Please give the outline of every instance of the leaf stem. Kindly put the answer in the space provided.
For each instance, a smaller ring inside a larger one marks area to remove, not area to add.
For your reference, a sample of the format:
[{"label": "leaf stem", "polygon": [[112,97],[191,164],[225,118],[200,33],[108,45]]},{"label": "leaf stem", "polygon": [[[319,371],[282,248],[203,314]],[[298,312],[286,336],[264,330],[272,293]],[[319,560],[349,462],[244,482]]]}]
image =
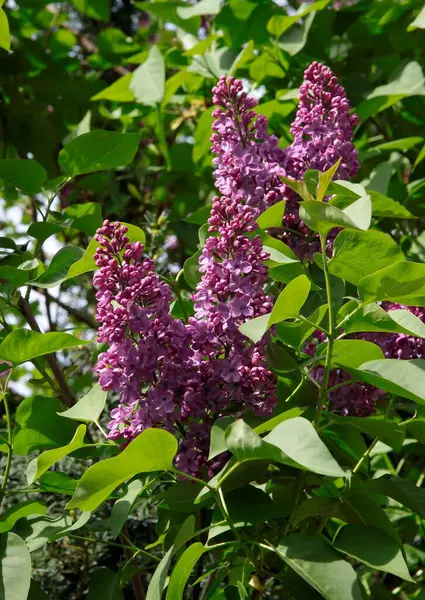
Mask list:
[{"label": "leaf stem", "polygon": [[318,397],[315,418],[315,424],[317,428],[319,425],[324,403],[326,399],[328,391],[327,392],[332,360],[332,355],[335,332],[335,320],[329,271],[328,268],[328,262],[326,254],[326,236],[320,234],[321,249],[326,288],[328,306],[329,322],[329,332],[327,349],[324,373],[320,391]]},{"label": "leaf stem", "polygon": [[143,555],[152,560],[159,563],[161,560],[160,558],[144,550],[132,545],[125,545],[100,539],[96,537],[90,538],[73,534],[67,533],[66,536],[71,538],[80,539],[80,540],[92,543],[98,543],[111,546],[129,550],[136,552]]},{"label": "leaf stem", "polygon": [[168,146],[165,134],[165,130],[164,123],[163,113],[161,105],[157,102],[156,109],[157,118],[158,134],[159,144],[163,154],[166,165],[167,172],[171,170],[171,161],[168,149]]},{"label": "leaf stem", "polygon": [[[12,436],[12,430],[10,414],[8,402],[7,397],[7,391],[5,391],[3,398],[3,404],[4,402],[6,420],[8,437],[7,450],[7,456],[5,469],[1,486],[0,491],[0,505],[3,500],[4,496],[10,471],[13,453]],[[10,373],[6,381],[8,382],[10,375]],[[6,385],[7,388],[7,382]]]},{"label": "leaf stem", "polygon": [[329,337],[330,333],[329,331],[322,327],[317,324],[316,324],[305,317],[301,315],[297,315],[299,316],[295,317],[311,327],[314,327],[314,329],[318,329],[324,333]]},{"label": "leaf stem", "polygon": [[[48,201],[47,208],[46,206],[46,211],[43,217],[42,222],[46,222],[49,216],[51,207],[55,199],[63,188],[71,181],[72,177],[67,177],[56,189],[52,196]],[[41,250],[42,244],[38,238],[36,244],[34,251],[33,259],[37,259],[39,254]],[[26,292],[25,299],[28,302],[31,292],[32,286],[28,284]]]},{"label": "leaf stem", "polygon": [[293,521],[299,502],[304,483],[305,475],[305,471],[300,471],[297,476],[297,484],[295,492],[295,500],[293,509],[289,517],[284,530],[283,534],[285,537],[288,533]]},{"label": "leaf stem", "polygon": [[376,437],[371,444],[363,454],[356,465],[353,470],[353,473],[357,473],[363,464],[364,462],[369,456],[371,452],[376,445],[380,438]]}]

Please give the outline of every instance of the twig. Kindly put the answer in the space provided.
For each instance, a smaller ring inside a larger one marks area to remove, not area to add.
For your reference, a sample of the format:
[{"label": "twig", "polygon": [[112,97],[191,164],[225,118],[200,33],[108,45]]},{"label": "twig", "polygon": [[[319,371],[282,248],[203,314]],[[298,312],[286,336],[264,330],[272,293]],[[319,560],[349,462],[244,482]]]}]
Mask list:
[{"label": "twig", "polygon": [[58,298],[48,295],[47,290],[45,292],[46,298],[48,297],[50,301],[54,302],[61,308],[67,312],[76,319],[84,323],[92,329],[97,329],[98,325],[96,321],[91,315],[66,304]]},{"label": "twig", "polygon": [[[72,406],[74,402],[73,395],[67,383],[62,370],[57,361],[55,354],[54,353],[46,355],[46,359],[61,391],[62,399],[67,406]],[[18,302],[18,307],[21,313],[24,317],[32,330],[41,333],[41,331],[35,318],[32,313],[30,306],[26,299],[21,296]]]},{"label": "twig", "polygon": [[[135,573],[131,578],[134,595],[136,600],[145,600],[146,594],[144,586],[141,578],[140,573]],[[123,550],[128,562],[131,564],[135,564],[134,561],[135,557],[134,552],[130,551],[126,546]],[[132,543],[129,537],[129,533],[126,524],[123,528],[123,532],[120,537],[126,541],[130,541]]]}]

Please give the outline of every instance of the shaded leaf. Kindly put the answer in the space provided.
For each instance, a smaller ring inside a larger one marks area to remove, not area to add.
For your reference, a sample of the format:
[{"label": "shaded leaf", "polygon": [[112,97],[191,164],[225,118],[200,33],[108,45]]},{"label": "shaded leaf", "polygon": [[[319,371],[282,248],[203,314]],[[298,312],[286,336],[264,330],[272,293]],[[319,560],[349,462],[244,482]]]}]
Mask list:
[{"label": "shaded leaf", "polygon": [[[11,159],[0,159],[0,178],[12,184],[26,194],[30,196],[34,195],[40,191],[43,184],[47,178],[47,171],[37,161],[33,160]],[[2,9],[0,9],[0,40],[1,38],[1,17]]]},{"label": "shaded leaf", "polygon": [[327,600],[363,600],[362,592],[353,567],[347,562],[341,559],[329,544],[319,539],[300,534],[294,534],[283,538],[275,551],[288,565],[292,569]]},{"label": "shaded leaf", "polygon": [[64,172],[72,176],[95,172],[101,170],[118,168],[126,165],[132,161],[137,151],[140,140],[140,134],[136,133],[122,133],[111,131],[94,130],[79,136],[70,141],[59,153],[59,163]]},{"label": "shaded leaf", "polygon": [[414,582],[410,575],[400,547],[394,539],[382,530],[374,527],[357,525],[347,525],[340,529],[336,537],[333,541],[333,545],[338,551],[364,563],[373,569],[390,573],[407,581]]}]

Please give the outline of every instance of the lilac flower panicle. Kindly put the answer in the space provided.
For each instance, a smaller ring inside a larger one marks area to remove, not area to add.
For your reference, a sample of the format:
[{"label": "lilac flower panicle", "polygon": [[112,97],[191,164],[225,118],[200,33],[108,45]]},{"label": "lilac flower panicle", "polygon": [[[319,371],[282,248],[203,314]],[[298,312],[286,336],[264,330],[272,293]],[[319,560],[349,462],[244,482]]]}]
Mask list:
[{"label": "lilac flower panicle", "polygon": [[[293,143],[285,150],[284,169],[288,177],[298,180],[310,169],[325,172],[340,159],[342,159],[334,178],[347,179],[355,176],[360,167],[358,155],[353,143],[353,129],[358,122],[358,116],[350,113],[350,105],[344,90],[331,70],[318,62],[313,62],[304,73],[304,81],[300,88],[300,100],[296,116],[291,128],[294,139]],[[311,233],[299,217],[299,198],[288,190],[288,200],[284,218],[284,225],[290,231],[285,236],[288,243],[301,258],[310,257],[319,249],[317,236],[312,237]]]},{"label": "lilac flower panicle", "polygon": [[248,406],[258,414],[270,413],[276,402],[274,376],[265,366],[264,343],[253,345],[239,332],[239,328],[245,321],[270,312],[273,300],[266,296],[263,289],[268,277],[268,269],[263,263],[269,256],[264,250],[260,237],[248,235],[258,227],[255,220],[263,209],[283,198],[284,188],[278,176],[283,153],[277,146],[277,139],[267,133],[267,120],[251,109],[257,103],[242,92],[242,82],[231,78],[222,77],[213,91],[215,103],[219,105],[213,112],[215,119],[212,138],[216,169],[216,185],[223,196],[214,197],[209,222],[209,231],[214,234],[206,240],[199,262],[202,277],[194,295],[195,316],[189,322],[195,329],[193,336],[199,357],[210,370],[208,376],[221,390],[220,397],[223,409],[235,400],[241,409]]},{"label": "lilac flower panicle", "polygon": [[222,196],[214,198],[209,221],[209,231],[214,234],[206,240],[199,262],[202,278],[193,297],[195,313],[187,325],[171,317],[169,307],[172,296],[168,285],[159,280],[151,260],[143,257],[143,245],[129,243],[125,227],[106,221],[95,237],[101,245],[94,257],[99,270],[94,279],[98,307],[97,318],[101,323],[98,335],[99,341],[109,343],[109,349],[99,357],[96,368],[102,388],[119,393],[119,405],[111,411],[110,437],[130,440],[148,426],[161,426],[173,431],[185,429],[176,460],[179,469],[196,474],[207,462],[210,429],[215,417],[226,414],[241,415],[247,408],[258,414],[269,414],[276,404],[275,381],[265,362],[264,342],[255,345],[239,332],[239,326],[247,320],[269,312],[273,301],[262,290],[269,274],[264,262],[269,256],[264,250],[260,237],[250,235],[257,227],[255,220],[263,209],[281,199],[285,188],[278,177],[283,154],[277,145],[277,139],[267,134],[267,121],[251,110],[255,103],[242,92],[242,83],[231,78],[222,78],[214,90],[214,99],[221,106],[213,112],[216,118],[212,139],[216,160],[216,184]]},{"label": "lilac flower panicle", "polygon": [[216,157],[214,161],[215,167],[215,185],[223,197],[230,198],[235,202],[243,202],[252,207],[258,214],[284,197],[285,188],[278,176],[285,174],[281,165],[284,160],[284,152],[278,146],[277,136],[267,134],[268,123],[265,116],[257,114],[253,109],[258,102],[243,92],[243,82],[234,78],[222,76],[213,90],[213,102],[218,106],[212,113],[216,120],[213,124],[212,149]]},{"label": "lilac flower panicle", "polygon": [[111,411],[110,437],[114,439],[122,438],[130,440],[148,426],[162,426],[170,430],[183,414],[180,399],[191,377],[197,375],[191,364],[190,334],[185,324],[169,315],[169,306],[172,296],[169,286],[155,274],[153,261],[142,257],[143,246],[140,242],[130,243],[126,235],[126,227],[105,220],[103,227],[98,230],[96,238],[100,245],[95,255],[95,260],[99,269],[94,278],[94,284],[98,290],[96,296],[98,308],[96,317],[101,323],[98,333],[98,342],[110,344],[108,350],[100,355],[95,368],[102,388],[119,393],[119,406]]}]

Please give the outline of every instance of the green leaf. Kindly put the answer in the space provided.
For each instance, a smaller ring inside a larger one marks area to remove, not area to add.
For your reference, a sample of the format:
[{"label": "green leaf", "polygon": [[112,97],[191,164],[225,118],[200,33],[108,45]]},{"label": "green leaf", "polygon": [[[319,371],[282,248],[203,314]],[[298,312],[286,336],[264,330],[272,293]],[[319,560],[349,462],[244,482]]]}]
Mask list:
[{"label": "green leaf", "polygon": [[363,485],[360,490],[355,489],[355,491],[347,490],[341,497],[342,505],[342,509],[346,515],[348,522],[356,524],[367,525],[377,527],[390,535],[399,545],[402,543],[400,537],[383,508],[376,502],[372,493]]},{"label": "green leaf", "polygon": [[355,378],[375,386],[392,394],[413,400],[425,406],[425,360],[417,359],[409,360],[385,359],[383,360],[375,360],[365,363],[358,369],[347,367],[346,368]]},{"label": "green leaf", "polygon": [[69,270],[73,264],[80,260],[84,253],[82,249],[76,246],[66,246],[60,249],[52,259],[47,269],[36,278],[29,282],[31,285],[42,288],[51,288],[59,286],[64,281]]},{"label": "green leaf", "polygon": [[45,515],[47,511],[46,505],[37,501],[27,501],[11,506],[8,510],[4,512],[0,520],[0,534],[11,530],[19,519],[28,516],[37,515]]},{"label": "green leaf", "polygon": [[86,425],[80,425],[70,443],[65,446],[55,449],[49,450],[43,453],[38,457],[29,463],[27,469],[27,480],[29,486],[54,464],[72,452],[80,448],[84,447],[84,438],[86,431]]},{"label": "green leaf", "polygon": [[195,4],[191,6],[181,6],[177,7],[177,13],[180,18],[185,20],[195,16],[211,15],[215,15],[219,13],[221,8],[220,4],[220,0],[201,0]]},{"label": "green leaf", "polygon": [[312,11],[305,19],[303,22],[294,26],[281,37],[277,42],[278,47],[286,52],[291,56],[295,55],[303,49],[307,41],[308,34],[315,18],[316,12]]},{"label": "green leaf", "polygon": [[227,448],[225,436],[226,431],[233,422],[233,418],[229,416],[225,416],[215,420],[212,426],[210,434],[210,446],[208,460],[211,460],[223,452],[227,451]]},{"label": "green leaf", "polygon": [[51,236],[63,230],[62,226],[56,223],[40,221],[31,224],[27,230],[27,234],[34,238],[38,240],[42,243]]},{"label": "green leaf", "polygon": [[90,343],[89,341],[79,339],[69,334],[65,333],[50,332],[43,334],[24,328],[19,328],[12,331],[0,344],[0,357],[11,362],[15,365],[23,363],[37,357],[52,353],[67,348],[83,345]]},{"label": "green leaf", "polygon": [[371,490],[377,493],[383,494],[395,500],[415,513],[424,519],[425,517],[425,490],[417,486],[412,482],[406,479],[392,475],[384,475],[376,479],[369,481],[368,485]]},{"label": "green leaf", "polygon": [[147,429],[139,435],[116,457],[104,460],[89,467],[80,480],[75,493],[73,497],[67,506],[68,509],[75,508],[93,511],[105,500],[114,489],[137,474],[165,470],[173,470],[172,462],[177,450],[177,441],[171,434],[164,430],[158,429]]},{"label": "green leaf", "polygon": [[302,417],[296,417],[284,421],[279,424],[264,438],[264,441],[277,447],[289,457],[293,462],[310,471],[332,477],[345,477],[345,473],[332,456],[326,446],[321,440],[312,424],[306,419]]},{"label": "green leaf", "polygon": [[370,197],[366,195],[356,200],[343,211],[328,203],[313,201],[305,201],[300,204],[300,217],[307,225],[311,229],[323,235],[327,235],[332,228],[339,227],[350,228],[367,230],[370,224],[371,214],[371,204]]},{"label": "green leaf", "polygon": [[392,75],[389,83],[375,88],[367,97],[367,99],[356,108],[361,120],[363,120],[380,112],[388,108],[406,97],[418,95],[425,96],[425,80],[422,69],[419,63],[415,61],[407,62],[402,62]]},{"label": "green leaf", "polygon": [[363,596],[355,571],[349,563],[341,559],[329,544],[320,539],[301,534],[293,534],[282,539],[275,551],[288,565],[292,569],[327,600],[362,600]]},{"label": "green leaf", "polygon": [[385,359],[384,355],[381,349],[377,344],[364,340],[356,340],[342,339],[335,341],[332,354],[332,368],[336,368],[337,366],[358,368],[367,361]]},{"label": "green leaf", "polygon": [[88,594],[86,600],[124,600],[124,596],[120,586],[120,577],[118,573],[116,573],[105,567],[101,567],[94,570],[90,575]]},{"label": "green leaf", "polygon": [[108,100],[122,103],[125,102],[135,102],[135,96],[130,87],[133,75],[133,73],[128,73],[115,81],[109,86],[105,88],[93,96],[91,100],[95,101],[102,100]]},{"label": "green leaf", "polygon": [[178,15],[177,10],[179,7],[183,7],[187,8],[187,5],[179,2],[174,2],[171,0],[167,0],[167,2],[157,2],[153,3],[149,2],[136,2],[135,5],[139,9],[147,12],[166,22],[172,23],[177,26],[195,36],[197,36],[200,24],[200,20],[199,17],[194,17],[190,19],[183,19]]},{"label": "green leaf", "polygon": [[263,337],[268,328],[268,324],[270,317],[271,313],[269,314],[265,314],[250,320],[244,323],[239,327],[239,331],[244,335],[250,339],[255,343],[258,343]]},{"label": "green leaf", "polygon": [[[211,143],[210,139],[212,131],[212,125],[214,121],[210,110],[205,110],[201,115],[197,123],[194,135],[193,158],[194,162],[198,162],[210,152]],[[210,206],[207,214],[209,215]]]},{"label": "green leaf", "polygon": [[154,45],[150,48],[147,60],[136,69],[133,74],[129,88],[134,94],[136,101],[144,105],[151,106],[161,103],[164,97],[165,87],[165,65],[163,57],[158,47]]},{"label": "green leaf", "polygon": [[127,491],[123,496],[116,501],[112,509],[109,521],[109,526],[112,533],[115,537],[119,535],[136,500],[142,491],[151,485],[151,478],[147,481],[136,478],[128,484]]},{"label": "green leaf", "polygon": [[240,332],[247,336],[255,343],[259,341],[270,327],[275,324],[290,318],[294,318],[298,317],[301,309],[308,297],[310,291],[311,283],[306,275],[300,275],[289,283],[279,295],[270,314],[257,317],[246,322],[239,327]]},{"label": "green leaf", "polygon": [[162,559],[155,571],[149,584],[146,596],[146,600],[161,600],[166,581],[168,571],[170,567],[172,558],[176,551],[192,537],[193,537],[195,524],[195,519],[193,515],[190,515],[184,522],[174,540],[174,542]]},{"label": "green leaf", "polygon": [[101,170],[118,168],[129,164],[133,159],[137,151],[140,140],[140,134],[136,133],[122,133],[111,131],[94,130],[79,136],[68,143],[59,153],[59,163],[64,172],[72,176],[95,172]]},{"label": "green leaf", "polygon": [[328,305],[326,304],[318,307],[312,314],[308,316],[308,320],[314,325],[299,321],[294,323],[283,322],[276,325],[276,330],[277,336],[284,344],[296,349],[300,348],[317,328],[315,325],[320,325],[328,311]]},{"label": "green leaf", "polygon": [[257,218],[257,224],[261,229],[265,229],[273,227],[277,227],[278,228],[282,227],[282,222],[285,211],[286,204],[286,200],[283,200],[271,206],[265,211]]},{"label": "green leaf", "polygon": [[390,573],[407,581],[414,582],[410,575],[400,547],[397,543],[391,536],[380,529],[374,527],[358,525],[346,525],[340,529],[336,537],[333,541],[333,545],[338,551],[367,565],[373,569]]},{"label": "green leaf", "polygon": [[7,51],[11,50],[10,49],[10,33],[8,20],[5,11],[0,7],[0,47]]},{"label": "green leaf", "polygon": [[374,303],[371,303],[359,308],[344,324],[344,330],[348,333],[374,331],[378,332],[399,333],[425,338],[425,325],[421,320],[408,310],[400,309],[386,311],[380,306]]},{"label": "green leaf", "polygon": [[265,459],[304,468],[313,472],[334,477],[345,477],[344,471],[340,468],[318,436],[312,424],[302,417],[296,417],[279,423],[263,440],[252,429],[241,420],[235,422],[226,432],[226,442],[229,449],[239,462],[251,460]]},{"label": "green leaf", "polygon": [[425,157],[425,145],[424,145],[418,155],[415,161],[413,168],[414,170],[420,164]]},{"label": "green leaf", "polygon": [[311,284],[310,280],[305,275],[301,275],[289,283],[279,295],[273,307],[268,323],[268,328],[273,325],[289,318],[295,318],[299,316],[302,307],[306,301],[310,292]]},{"label": "green leaf", "polygon": [[[39,192],[43,184],[47,178],[47,172],[37,161],[33,160],[9,159],[2,159],[0,162],[0,178],[10,183],[28,195],[32,196]],[[0,18],[0,37],[1,35],[1,16]]]},{"label": "green leaf", "polygon": [[[94,255],[100,244],[93,238],[90,242],[83,255],[80,260],[73,264],[70,268],[65,280],[73,278],[85,273],[93,271],[97,269],[94,259]],[[139,241],[144,244],[146,240],[146,237],[143,231],[137,226],[127,223],[121,222],[121,225],[125,225],[128,230],[126,234],[130,242],[134,242]]]},{"label": "green leaf", "polygon": [[400,150],[405,151],[413,148],[420,143],[424,141],[424,137],[413,136],[395,140],[385,142],[373,147],[374,150],[390,150],[388,151],[396,150]]},{"label": "green leaf", "polygon": [[52,397],[36,395],[24,399],[19,405],[16,412],[16,429],[13,442],[14,446],[14,453],[18,455],[25,455],[36,450],[54,448],[61,446],[69,441],[75,433],[76,427],[74,423],[68,422],[63,420],[58,417],[57,411],[61,411],[64,407],[58,399]]},{"label": "green leaf", "polygon": [[403,65],[395,72],[391,82],[385,85],[382,85],[376,88],[369,94],[368,98],[375,98],[379,96],[409,96],[417,94],[425,95],[424,78],[420,64],[414,61],[404,65]]},{"label": "green leaf", "polygon": [[103,219],[102,218],[102,212],[100,204],[96,202],[86,202],[83,204],[74,204],[66,208],[63,213],[65,217],[72,219],[72,228],[85,233],[88,235],[93,236],[96,232],[96,230],[102,226]]},{"label": "green leaf", "polygon": [[78,481],[66,474],[58,471],[46,471],[39,479],[39,483],[41,491],[64,495],[70,495],[72,496],[76,488]]},{"label": "green leaf", "polygon": [[39,583],[34,580],[31,580],[30,591],[29,589],[28,599],[26,600],[49,600],[47,594],[44,592]]},{"label": "green leaf", "polygon": [[368,194],[370,195],[372,203],[372,214],[376,217],[384,217],[402,219],[415,219],[418,218],[414,215],[401,204],[393,199],[386,196],[377,191],[372,190],[368,190]]},{"label": "green leaf", "polygon": [[195,542],[185,550],[175,566],[170,578],[166,596],[166,600],[182,600],[184,595],[186,584],[194,567],[202,555],[207,551],[201,543]]},{"label": "green leaf", "polygon": [[359,281],[358,286],[359,292],[363,301],[366,302],[382,301],[386,300],[410,306],[421,306],[425,305],[425,264],[404,261],[392,264],[370,275],[364,277]]},{"label": "green leaf", "polygon": [[297,527],[304,519],[313,517],[322,516],[330,518],[336,518],[340,520],[346,521],[345,515],[341,508],[340,502],[335,498],[315,496],[308,499],[298,506],[295,512],[293,521],[294,527]]},{"label": "green leaf", "polygon": [[1,600],[24,600],[27,598],[30,586],[31,574],[31,559],[30,554],[26,545],[20,537],[14,533],[9,532],[0,535],[0,561],[1,565],[0,578],[0,594]]},{"label": "green leaf", "polygon": [[100,416],[104,408],[107,397],[107,392],[102,390],[101,386],[99,384],[95,384],[91,390],[73,406],[64,412],[58,412],[59,416],[88,423],[91,422],[98,422]]},{"label": "green leaf", "polygon": [[255,433],[260,434],[269,432],[282,422],[289,419],[299,416],[305,412],[305,407],[295,407],[281,413],[259,425],[254,428]]},{"label": "green leaf", "polygon": [[349,229],[345,229],[338,234],[335,241],[332,259],[327,263],[330,273],[351,283],[356,284],[364,277],[396,262],[404,260],[404,256],[400,248],[389,235],[378,231],[364,231]]},{"label": "green leaf", "polygon": [[345,427],[350,428],[354,427],[374,438],[376,437],[380,440],[398,451],[401,449],[405,436],[405,432],[401,424],[384,418],[383,416],[365,417],[341,417],[334,414],[328,414],[330,422],[336,423],[341,427]]},{"label": "green leaf", "polygon": [[319,172],[318,179],[318,183],[316,195],[317,196],[317,200],[322,201],[324,198],[329,185],[333,179],[336,172],[341,162],[341,158],[330,168],[324,172]]},{"label": "green leaf", "polygon": [[[293,15],[279,14],[273,15],[269,20],[267,24],[267,29],[270,34],[276,37],[279,37],[283,34],[301,19],[313,11],[319,11],[325,9],[331,0],[317,0],[311,4],[303,3]],[[241,8],[243,11],[243,3]]]},{"label": "green leaf", "polygon": [[283,182],[300,196],[303,200],[308,201],[314,201],[313,197],[308,190],[307,186],[305,181],[298,181],[291,179],[282,176],[281,178]]},{"label": "green leaf", "polygon": [[406,30],[410,31],[414,30],[418,28],[422,29],[425,29],[425,5],[416,17],[410,24]]},{"label": "green leaf", "polygon": [[199,272],[199,257],[201,256],[202,250],[198,250],[195,254],[190,257],[184,262],[183,269],[184,277],[188,285],[193,289],[195,289],[201,278],[201,274]]},{"label": "green leaf", "polygon": [[109,21],[110,0],[71,0],[72,4],[74,5],[77,10],[91,18],[106,22]]}]

